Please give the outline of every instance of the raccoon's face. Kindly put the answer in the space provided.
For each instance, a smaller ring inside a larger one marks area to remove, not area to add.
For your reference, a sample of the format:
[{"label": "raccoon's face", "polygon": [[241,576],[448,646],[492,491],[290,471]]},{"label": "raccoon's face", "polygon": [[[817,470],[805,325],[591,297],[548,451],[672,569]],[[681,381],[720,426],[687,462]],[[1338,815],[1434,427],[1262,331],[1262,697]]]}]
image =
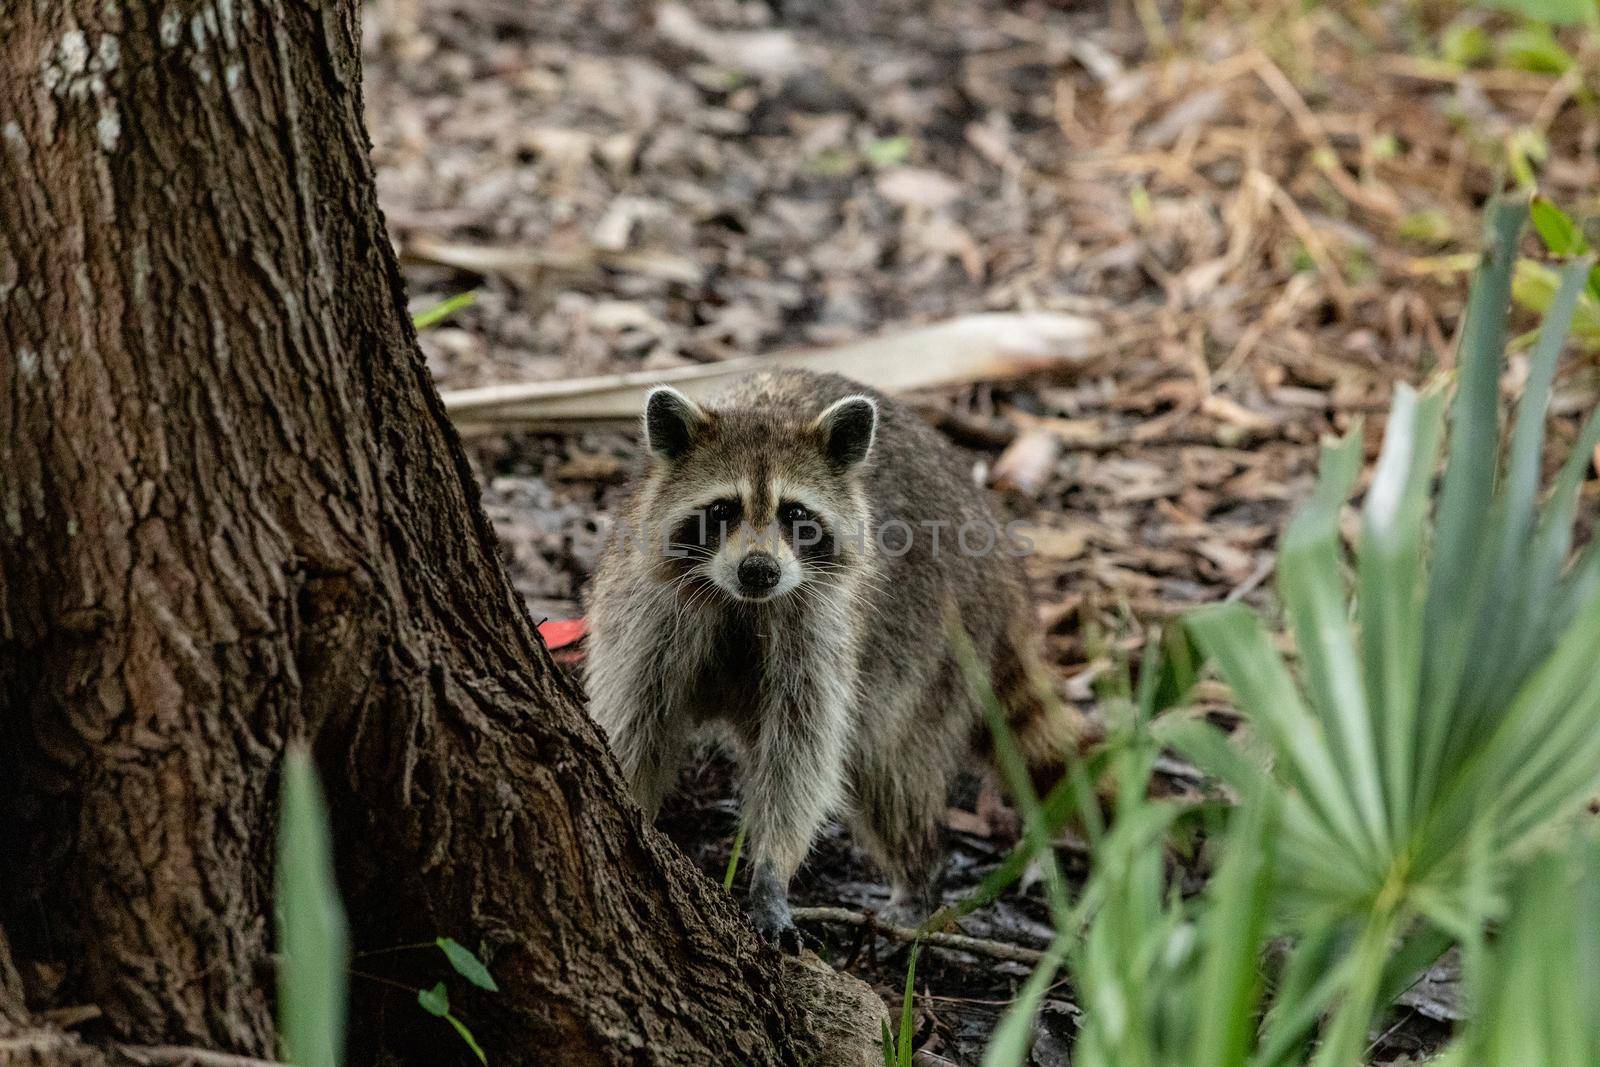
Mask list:
[{"label": "raccoon's face", "polygon": [[645,414],[646,438],[655,462],[645,500],[646,524],[657,538],[661,576],[690,590],[709,589],[741,602],[772,602],[809,585],[837,585],[870,544],[869,515],[861,479],[876,431],[877,405],[867,396],[847,396],[812,418],[771,408],[706,410],[668,386],[651,392]]}]

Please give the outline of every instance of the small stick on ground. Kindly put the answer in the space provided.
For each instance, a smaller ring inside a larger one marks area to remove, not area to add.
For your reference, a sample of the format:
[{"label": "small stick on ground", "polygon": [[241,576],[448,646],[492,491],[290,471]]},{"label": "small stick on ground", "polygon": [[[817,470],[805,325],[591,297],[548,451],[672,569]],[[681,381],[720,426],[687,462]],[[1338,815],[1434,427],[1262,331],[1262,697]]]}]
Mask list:
[{"label": "small stick on ground", "polygon": [[919,941],[929,946],[1033,965],[1038,964],[1044,958],[1044,952],[1015,944],[951,933],[919,933],[916,929],[887,923],[865,913],[837,907],[800,907],[792,909],[792,916],[797,921],[825,922],[867,927],[889,938],[907,943]]},{"label": "small stick on ground", "polygon": [[188,1046],[139,1046],[120,1044],[115,1046],[116,1050],[134,1063],[151,1067],[241,1067],[288,1067],[279,1061],[265,1059]]}]

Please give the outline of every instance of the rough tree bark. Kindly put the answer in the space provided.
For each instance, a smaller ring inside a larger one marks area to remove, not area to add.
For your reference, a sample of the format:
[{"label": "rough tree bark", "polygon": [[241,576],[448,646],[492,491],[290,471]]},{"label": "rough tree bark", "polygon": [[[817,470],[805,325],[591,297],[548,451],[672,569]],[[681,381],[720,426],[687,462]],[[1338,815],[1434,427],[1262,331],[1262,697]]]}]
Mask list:
[{"label": "rough tree bark", "polygon": [[[419,356],[375,196],[361,109],[356,0],[3,0],[0,4],[0,812],[0,1051],[82,1055],[130,1041],[273,1055],[269,857],[279,764],[292,739],[312,743],[334,808],[341,880],[358,950],[447,935],[490,945],[503,993],[461,1005],[497,1063],[850,1063],[876,1032],[878,1004],[860,983],[786,962],[757,943],[734,906],[638,817],[576,695],[555,668],[500,566],[467,463]],[[386,1048],[426,1063],[460,1055],[453,1038],[402,1001],[379,1011],[388,987],[357,979],[355,1058]],[[27,1032],[48,1009],[86,1003],[101,1013],[69,1039]],[[362,970],[405,976],[405,952],[362,960]]]}]

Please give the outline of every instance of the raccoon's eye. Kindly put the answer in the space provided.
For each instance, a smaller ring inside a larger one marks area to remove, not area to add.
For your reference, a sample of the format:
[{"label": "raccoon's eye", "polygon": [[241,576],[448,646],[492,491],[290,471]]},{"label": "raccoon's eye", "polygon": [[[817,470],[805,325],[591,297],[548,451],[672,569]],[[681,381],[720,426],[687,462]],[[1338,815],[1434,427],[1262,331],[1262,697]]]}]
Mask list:
[{"label": "raccoon's eye", "polygon": [[707,510],[707,516],[710,522],[719,526],[729,525],[737,519],[739,512],[739,504],[734,500],[721,499],[712,503]]},{"label": "raccoon's eye", "polygon": [[814,513],[803,505],[793,501],[782,503],[776,515],[781,523],[791,526],[801,523],[814,521],[815,517]]}]

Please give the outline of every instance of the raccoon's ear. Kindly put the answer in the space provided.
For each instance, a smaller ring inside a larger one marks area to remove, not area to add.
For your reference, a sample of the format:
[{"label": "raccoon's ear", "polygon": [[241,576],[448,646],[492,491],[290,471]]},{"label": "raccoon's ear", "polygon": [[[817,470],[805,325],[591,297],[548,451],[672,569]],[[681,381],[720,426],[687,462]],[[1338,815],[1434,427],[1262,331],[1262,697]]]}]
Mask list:
[{"label": "raccoon's ear", "polygon": [[669,386],[658,386],[648,395],[644,419],[647,445],[651,452],[663,458],[674,459],[682,455],[689,447],[695,434],[709,420],[706,412],[681,392]]},{"label": "raccoon's ear", "polygon": [[847,469],[861,463],[870,452],[875,436],[877,420],[877,405],[869,396],[853,395],[841,399],[828,407],[818,417],[815,424],[822,436],[827,457],[838,469]]}]

